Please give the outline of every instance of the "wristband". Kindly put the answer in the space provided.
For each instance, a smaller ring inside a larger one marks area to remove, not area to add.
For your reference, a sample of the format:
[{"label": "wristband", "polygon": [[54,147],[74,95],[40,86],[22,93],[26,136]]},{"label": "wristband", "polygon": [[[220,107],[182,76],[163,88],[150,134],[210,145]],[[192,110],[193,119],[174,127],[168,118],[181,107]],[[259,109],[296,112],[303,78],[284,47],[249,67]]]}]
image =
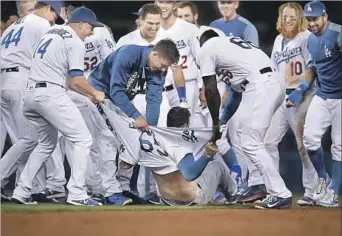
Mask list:
[{"label": "wristband", "polygon": [[178,87],[177,90],[180,100],[183,100],[183,102],[186,98],[186,90],[184,86],[180,87]]}]

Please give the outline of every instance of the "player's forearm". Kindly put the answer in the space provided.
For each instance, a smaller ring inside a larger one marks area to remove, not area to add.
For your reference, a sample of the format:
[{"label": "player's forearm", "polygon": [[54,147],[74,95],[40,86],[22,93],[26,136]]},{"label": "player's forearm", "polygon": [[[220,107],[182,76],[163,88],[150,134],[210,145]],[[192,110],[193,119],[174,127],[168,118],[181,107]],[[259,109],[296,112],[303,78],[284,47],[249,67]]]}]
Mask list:
[{"label": "player's forearm", "polygon": [[309,69],[305,74],[305,79],[304,77],[305,81],[306,81],[311,85],[313,83],[315,79],[315,74],[313,70],[314,69]]},{"label": "player's forearm", "polygon": [[185,180],[189,182],[193,181],[199,177],[202,173],[207,165],[212,159],[204,155],[202,155],[199,159],[195,161],[194,158],[193,154],[189,153],[178,163],[178,167]]},{"label": "player's forearm", "polygon": [[180,100],[184,100],[186,99],[186,95],[185,82],[184,75],[181,66],[172,66],[171,69],[173,73],[173,77],[175,85],[177,89],[177,90]]},{"label": "player's forearm", "polygon": [[227,123],[233,115],[234,115],[238,108],[242,99],[242,93],[237,92],[233,90],[231,90],[228,98],[224,106],[224,110],[220,119],[220,125],[222,125],[227,124]]},{"label": "player's forearm", "polygon": [[84,76],[75,76],[77,77],[72,77],[67,80],[68,82],[68,87],[73,90],[83,95],[91,97],[95,97],[97,92],[97,90],[92,87],[88,82]]},{"label": "player's forearm", "polygon": [[207,102],[208,108],[210,112],[213,122],[214,125],[219,125],[219,111],[221,102],[221,98],[219,92],[217,88],[216,76],[214,75],[210,75],[212,76],[207,76],[203,77],[203,80],[205,88],[205,95]]}]

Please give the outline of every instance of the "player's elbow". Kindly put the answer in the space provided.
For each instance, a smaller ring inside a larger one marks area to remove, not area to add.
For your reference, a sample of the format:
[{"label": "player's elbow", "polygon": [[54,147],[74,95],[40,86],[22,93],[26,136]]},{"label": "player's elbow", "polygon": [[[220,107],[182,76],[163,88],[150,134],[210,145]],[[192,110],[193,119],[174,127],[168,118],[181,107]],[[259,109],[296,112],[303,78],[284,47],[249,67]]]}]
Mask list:
[{"label": "player's elbow", "polygon": [[77,90],[82,83],[84,81],[81,81],[85,79],[84,76],[74,76],[76,77],[71,77],[67,80],[67,84],[69,88],[75,91],[77,91]]}]

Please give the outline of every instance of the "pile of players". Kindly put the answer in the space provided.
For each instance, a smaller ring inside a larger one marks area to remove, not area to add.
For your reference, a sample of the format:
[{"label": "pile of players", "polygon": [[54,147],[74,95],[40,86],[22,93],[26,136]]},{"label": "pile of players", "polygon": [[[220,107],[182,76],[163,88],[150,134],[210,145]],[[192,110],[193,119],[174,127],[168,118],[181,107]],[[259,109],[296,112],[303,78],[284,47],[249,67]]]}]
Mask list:
[{"label": "pile of players", "polygon": [[[157,1],[143,6],[137,13],[137,29],[124,36],[116,43],[107,27],[98,22],[95,13],[86,7],[64,6],[60,1],[18,1],[18,10],[22,15],[1,34],[1,118],[14,144],[1,159],[1,200],[24,204],[36,204],[40,202],[65,202],[70,205],[97,206],[104,204],[123,205],[135,203],[150,203],[172,205],[203,205],[222,200],[228,203],[254,203],[255,208],[264,209],[289,208],[292,204],[292,195],[279,173],[279,160],[278,145],[289,127],[294,131],[303,167],[304,196],[296,203],[300,206],[338,207],[338,194],[341,183],[341,131],[342,67],[341,26],[329,21],[325,6],[322,2],[309,2],[302,8],[300,4],[293,2],[280,5],[277,26],[279,33],[274,42],[271,59],[259,48],[257,30],[248,20],[237,14],[238,1],[217,1],[222,17],[207,26],[199,26],[196,4],[189,2]],[[329,126],[332,126],[332,174],[331,179],[325,170],[321,139]],[[4,188],[14,171],[17,177],[16,184],[12,197],[5,196]],[[66,193],[65,187],[64,159],[66,155],[71,171]]]}]

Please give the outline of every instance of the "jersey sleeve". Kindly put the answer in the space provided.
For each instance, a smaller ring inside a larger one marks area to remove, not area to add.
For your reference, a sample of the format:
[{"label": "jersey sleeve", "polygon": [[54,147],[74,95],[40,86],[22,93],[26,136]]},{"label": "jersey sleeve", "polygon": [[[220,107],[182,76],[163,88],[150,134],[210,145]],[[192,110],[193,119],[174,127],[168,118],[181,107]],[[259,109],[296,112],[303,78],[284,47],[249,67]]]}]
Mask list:
[{"label": "jersey sleeve", "polygon": [[102,35],[100,46],[101,44],[100,53],[101,60],[105,59],[109,54],[115,50],[115,42],[111,34],[107,28],[105,27],[103,27],[102,33],[101,37]]},{"label": "jersey sleeve", "polygon": [[243,34],[244,39],[249,41],[253,43],[258,46],[259,46],[258,32],[257,31],[256,27],[252,24],[248,24]]},{"label": "jersey sleeve", "polygon": [[278,37],[276,37],[274,41],[272,50],[271,57],[270,57],[272,62],[277,69],[279,69],[277,64],[275,60],[275,54],[277,49],[277,45]]},{"label": "jersey sleeve", "polygon": [[310,53],[308,49],[308,34],[307,34],[303,37],[302,41],[302,45],[301,47],[303,51],[303,55],[304,63],[306,68],[309,69],[313,66],[313,61]]},{"label": "jersey sleeve", "polygon": [[337,46],[339,50],[339,51],[342,55],[342,26],[340,26],[340,30],[337,38]]},{"label": "jersey sleeve", "polygon": [[84,58],[85,56],[84,43],[80,40],[74,37],[65,40],[69,40],[67,42],[67,54],[68,70],[79,70],[84,71]]},{"label": "jersey sleeve", "polygon": [[[214,55],[207,50],[206,49],[205,45],[203,45],[203,46],[199,52],[198,57],[198,64],[200,68],[200,76],[203,77],[213,75],[217,74],[216,73],[216,64]],[[207,53],[208,52],[210,53]]]},{"label": "jersey sleeve", "polygon": [[126,45],[127,45],[127,35],[123,36],[118,40],[118,42],[116,44],[116,49],[118,49],[123,46]]}]

